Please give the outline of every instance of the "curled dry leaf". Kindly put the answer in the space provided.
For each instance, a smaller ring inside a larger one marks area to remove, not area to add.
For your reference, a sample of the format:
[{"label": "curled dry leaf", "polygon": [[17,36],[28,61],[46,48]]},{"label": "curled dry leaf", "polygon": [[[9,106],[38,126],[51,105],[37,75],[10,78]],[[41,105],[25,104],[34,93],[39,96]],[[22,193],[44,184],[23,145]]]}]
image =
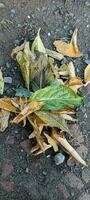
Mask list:
[{"label": "curled dry leaf", "polygon": [[61,61],[64,57],[63,55],[57,52],[52,50],[46,49],[46,51],[47,55],[57,60]]},{"label": "curled dry leaf", "polygon": [[83,165],[86,166],[86,163],[80,156],[76,151],[68,142],[65,138],[65,137],[58,135],[60,134],[54,133],[53,132],[53,136],[56,140],[57,141],[67,150],[72,157],[73,157],[79,162]]},{"label": "curled dry leaf", "polygon": [[78,120],[74,118],[67,113],[66,115],[65,113],[63,114],[62,112],[61,117],[64,118],[66,120],[75,122],[76,121]]},{"label": "curled dry leaf", "polygon": [[60,67],[59,71],[59,75],[64,76],[68,76],[69,75],[68,66],[67,64],[62,64]]},{"label": "curled dry leaf", "polygon": [[66,132],[70,133],[70,130],[69,130],[66,122],[63,117],[62,118],[60,114],[56,114],[52,113],[49,111],[36,111],[35,114],[44,121],[47,125],[48,126],[52,127],[56,127]]},{"label": "curled dry leaf", "polygon": [[4,82],[3,75],[1,69],[0,70],[0,93],[2,96],[4,89]]},{"label": "curled dry leaf", "polygon": [[85,83],[90,83],[90,64],[88,64],[84,71],[84,79]]},{"label": "curled dry leaf", "polygon": [[51,61],[50,59],[48,62],[51,68],[53,73],[58,80],[60,77],[58,70],[56,69],[54,65]]},{"label": "curled dry leaf", "polygon": [[50,144],[45,144],[47,143],[43,142],[43,151],[37,143],[36,146],[35,146],[31,149],[31,153],[36,156],[37,155],[38,155],[45,152],[46,150],[52,147]]},{"label": "curled dry leaf", "polygon": [[12,100],[13,99],[9,99],[4,98],[0,99],[0,109],[3,109],[10,112],[14,112],[15,113],[19,111],[17,109],[14,105],[13,107]]},{"label": "curled dry leaf", "polygon": [[74,34],[73,32],[72,38],[70,43],[67,43],[61,40],[57,40],[53,42],[55,43],[53,43],[57,50],[59,52],[66,56],[73,57],[80,57],[82,55],[77,45],[77,29],[75,29]]},{"label": "curled dry leaf", "polygon": [[42,29],[39,29],[37,35],[32,44],[31,50],[33,54],[35,51],[36,51],[46,54],[46,50],[40,37],[40,30]]},{"label": "curled dry leaf", "polygon": [[68,84],[71,89],[77,92],[78,89],[83,86],[83,83],[81,78],[77,77],[73,78],[70,79]]},{"label": "curled dry leaf", "polygon": [[19,52],[23,50],[25,46],[26,42],[25,40],[24,43],[19,46],[15,47],[12,51],[11,54],[11,58],[16,58],[16,56],[18,53]]},{"label": "curled dry leaf", "polygon": [[52,137],[45,133],[44,134],[46,138],[47,138],[48,142],[53,148],[56,153],[58,150],[58,146],[56,142]]},{"label": "curled dry leaf", "polygon": [[69,78],[71,79],[72,78],[76,77],[75,72],[75,68],[73,62],[71,61],[68,65]]},{"label": "curled dry leaf", "polygon": [[5,130],[8,126],[8,122],[10,113],[8,111],[1,109],[0,112],[0,130],[1,132],[5,131]]},{"label": "curled dry leaf", "polygon": [[14,123],[18,124],[19,123],[27,117],[32,113],[36,111],[37,110],[38,110],[42,107],[43,103],[44,102],[32,102],[27,105],[26,106],[20,113],[20,114],[15,117],[12,121],[12,123]]}]

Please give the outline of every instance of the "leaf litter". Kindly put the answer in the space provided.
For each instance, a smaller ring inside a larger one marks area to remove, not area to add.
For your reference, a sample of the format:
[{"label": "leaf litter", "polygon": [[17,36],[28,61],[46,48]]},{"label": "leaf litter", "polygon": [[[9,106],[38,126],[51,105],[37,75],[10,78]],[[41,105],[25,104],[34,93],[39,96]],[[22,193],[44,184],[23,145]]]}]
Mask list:
[{"label": "leaf litter", "polygon": [[[73,62],[67,63],[61,65],[60,61],[64,59],[65,55],[74,58],[79,57],[82,55],[78,47],[77,42],[77,30],[76,28],[73,34],[70,43],[62,42],[64,41],[58,40],[54,41],[54,45],[56,48],[57,52],[52,50],[46,49],[40,37],[40,28],[31,46],[29,42],[25,40],[24,43],[19,46],[14,48],[11,53],[11,57],[16,60],[19,66],[26,88],[19,87],[16,91],[16,97],[12,98],[0,98],[0,131],[3,132],[8,126],[10,113],[15,113],[16,116],[14,118],[11,122],[17,124],[23,121],[25,127],[27,119],[32,126],[33,130],[29,136],[29,140],[35,140],[36,144],[31,148],[26,151],[30,154],[37,155],[43,153],[50,148],[53,148],[54,152],[57,152],[61,149],[71,156],[80,163],[86,167],[86,163],[71,145],[67,138],[68,134],[72,138],[73,136],[70,131],[69,124],[75,123],[77,121],[75,113],[75,109],[83,104],[85,97],[79,94],[78,89],[86,88],[90,82],[90,64],[85,68],[84,75],[84,80],[77,76],[75,72],[75,68]],[[3,94],[4,88],[3,76],[0,69],[0,94]],[[26,144],[25,148],[27,148],[27,142]],[[58,60],[57,64],[54,63]],[[28,142],[28,147],[30,147],[29,144]],[[58,68],[58,64],[60,65]]]}]

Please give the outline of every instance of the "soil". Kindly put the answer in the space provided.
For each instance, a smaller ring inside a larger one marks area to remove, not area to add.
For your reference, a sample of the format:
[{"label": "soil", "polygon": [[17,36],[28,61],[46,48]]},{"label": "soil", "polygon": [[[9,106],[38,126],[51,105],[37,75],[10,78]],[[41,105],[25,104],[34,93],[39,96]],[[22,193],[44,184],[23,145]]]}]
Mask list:
[{"label": "soil", "polygon": [[[0,65],[2,68],[4,76],[8,76],[12,77],[12,84],[5,84],[5,89],[4,96],[14,96],[16,88],[23,84],[22,78],[17,65],[10,57],[11,49],[16,46],[22,42],[25,38],[32,41],[37,31],[41,26],[41,36],[46,48],[53,48],[52,44],[55,39],[63,38],[70,39],[74,29],[77,27],[79,29],[78,34],[78,43],[82,52],[84,57],[74,60],[77,73],[83,77],[83,72],[86,65],[87,59],[90,59],[90,0],[67,0],[66,4],[63,0],[36,0],[0,0],[5,6],[4,8],[0,8],[0,22],[2,19],[6,19],[10,21],[9,25],[7,29],[0,29]],[[72,165],[68,166],[66,160],[63,165],[56,166],[54,162],[54,156],[47,153],[50,156],[43,155],[36,157],[29,155],[21,148],[20,143],[26,139],[27,139],[30,132],[31,127],[25,127],[23,129],[21,125],[15,125],[9,124],[9,126],[5,132],[0,134],[0,175],[0,199],[3,200],[60,200],[77,200],[81,198],[89,199],[90,195],[90,178],[85,179],[85,172],[84,175],[84,180],[82,174],[82,169],[81,165],[76,165],[73,167]],[[78,112],[78,118],[81,130],[85,138],[86,143],[85,144],[89,153],[90,139],[90,99],[89,96],[86,100],[85,106],[81,108]],[[76,184],[72,184],[71,175],[74,174],[73,182],[75,182],[77,176],[80,181],[79,185]],[[88,177],[90,174],[90,166],[88,166],[86,174]],[[90,155],[88,152],[87,159],[90,163]],[[1,174],[4,169],[4,175]],[[71,181],[69,184],[69,178]],[[6,172],[5,169],[5,165],[6,167]]]}]

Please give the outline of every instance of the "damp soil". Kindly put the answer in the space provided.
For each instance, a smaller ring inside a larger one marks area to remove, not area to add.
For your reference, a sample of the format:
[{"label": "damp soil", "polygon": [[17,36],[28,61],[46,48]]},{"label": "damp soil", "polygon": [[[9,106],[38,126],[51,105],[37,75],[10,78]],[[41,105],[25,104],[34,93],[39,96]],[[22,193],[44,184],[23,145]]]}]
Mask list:
[{"label": "damp soil", "polygon": [[[55,39],[63,38],[64,39],[69,40],[73,32],[76,27],[78,28],[78,43],[80,48],[83,53],[83,57],[78,59],[74,60],[75,65],[77,74],[83,76],[83,72],[86,65],[87,59],[90,60],[90,1],[82,0],[67,0],[67,3],[65,5],[64,0],[36,0],[2,0],[1,2],[6,6],[0,9],[0,21],[3,19],[8,20],[9,26],[6,28],[1,25],[0,32],[0,65],[2,68],[5,77],[7,76],[12,77],[12,84],[5,84],[4,98],[5,96],[12,97],[15,95],[15,90],[20,86],[24,86],[24,84],[17,64],[11,59],[10,55],[12,48],[23,42],[25,38],[32,42],[38,29],[41,28],[41,36],[43,41],[46,48],[53,48],[52,44]],[[52,152],[47,152],[47,154],[36,157],[29,155],[21,148],[20,143],[28,138],[31,128],[28,124],[24,129],[21,125],[15,125],[9,124],[9,126],[4,133],[0,133],[0,166],[2,166],[2,163],[7,163],[12,165],[13,169],[11,174],[5,178],[3,180],[12,184],[7,192],[7,188],[3,188],[1,183],[0,188],[0,199],[3,200],[58,200],[77,200],[81,193],[88,190],[90,192],[90,184],[85,184],[82,190],[77,191],[75,188],[71,188],[65,181],[65,175],[68,173],[75,173],[81,179],[82,169],[80,165],[72,167],[67,165],[66,160],[62,165],[56,166],[54,162],[54,156]],[[78,119],[83,135],[85,135],[87,139],[87,147],[89,150],[90,138],[90,98],[87,98],[85,106],[78,111]],[[2,178],[1,176],[0,182],[2,182]],[[88,159],[90,159],[88,155]]]}]

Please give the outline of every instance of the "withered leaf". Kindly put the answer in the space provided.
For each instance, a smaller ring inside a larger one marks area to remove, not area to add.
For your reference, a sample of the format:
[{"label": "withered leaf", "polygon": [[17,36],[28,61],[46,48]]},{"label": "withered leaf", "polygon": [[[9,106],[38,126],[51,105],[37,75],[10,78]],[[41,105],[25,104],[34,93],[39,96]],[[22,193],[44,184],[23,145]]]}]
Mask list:
[{"label": "withered leaf", "polygon": [[15,117],[12,121],[12,123],[14,123],[18,124],[19,123],[32,113],[36,111],[37,110],[38,110],[42,107],[43,103],[44,102],[32,102],[27,105],[26,106],[20,113],[20,114]]},{"label": "withered leaf", "polygon": [[31,51],[34,53],[36,51],[46,54],[46,50],[44,46],[40,37],[40,30],[39,28],[37,35],[32,44]]},{"label": "withered leaf", "polygon": [[15,108],[15,104],[13,107],[12,100],[13,99],[3,98],[1,99],[0,100],[0,109],[3,109],[10,112],[16,112],[14,113],[18,112],[16,106]]},{"label": "withered leaf", "polygon": [[47,138],[48,142],[53,148],[56,153],[58,150],[58,146],[56,142],[52,137],[45,133],[44,134],[46,138]]},{"label": "withered leaf", "polygon": [[55,43],[53,43],[57,50],[59,52],[66,56],[73,57],[80,57],[82,55],[77,45],[77,29],[75,29],[74,34],[73,32],[72,38],[70,43],[67,43],[61,40],[57,40],[53,42]]},{"label": "withered leaf", "polygon": [[47,125],[48,126],[52,127],[56,127],[64,131],[69,133],[70,131],[68,128],[68,127],[63,117],[62,118],[60,114],[55,115],[57,114],[52,113],[49,111],[36,111],[35,114],[44,121]]},{"label": "withered leaf", "polygon": [[0,110],[0,130],[1,132],[5,131],[5,130],[8,126],[8,122],[10,113],[8,111],[1,109]]},{"label": "withered leaf", "polygon": [[84,71],[84,79],[85,83],[89,83],[88,82],[90,83],[90,64],[88,64]]},{"label": "withered leaf", "polygon": [[57,52],[52,50],[46,49],[46,51],[47,55],[57,60],[61,61],[64,57],[63,55]]},{"label": "withered leaf", "polygon": [[55,133],[54,132],[53,136],[64,148],[68,151],[70,155],[71,155],[79,162],[83,165],[86,166],[86,163],[80,156],[76,151],[68,142],[65,137],[61,137],[59,134]]},{"label": "withered leaf", "polygon": [[3,75],[1,69],[0,70],[0,94],[2,95],[4,91],[4,82]]}]

